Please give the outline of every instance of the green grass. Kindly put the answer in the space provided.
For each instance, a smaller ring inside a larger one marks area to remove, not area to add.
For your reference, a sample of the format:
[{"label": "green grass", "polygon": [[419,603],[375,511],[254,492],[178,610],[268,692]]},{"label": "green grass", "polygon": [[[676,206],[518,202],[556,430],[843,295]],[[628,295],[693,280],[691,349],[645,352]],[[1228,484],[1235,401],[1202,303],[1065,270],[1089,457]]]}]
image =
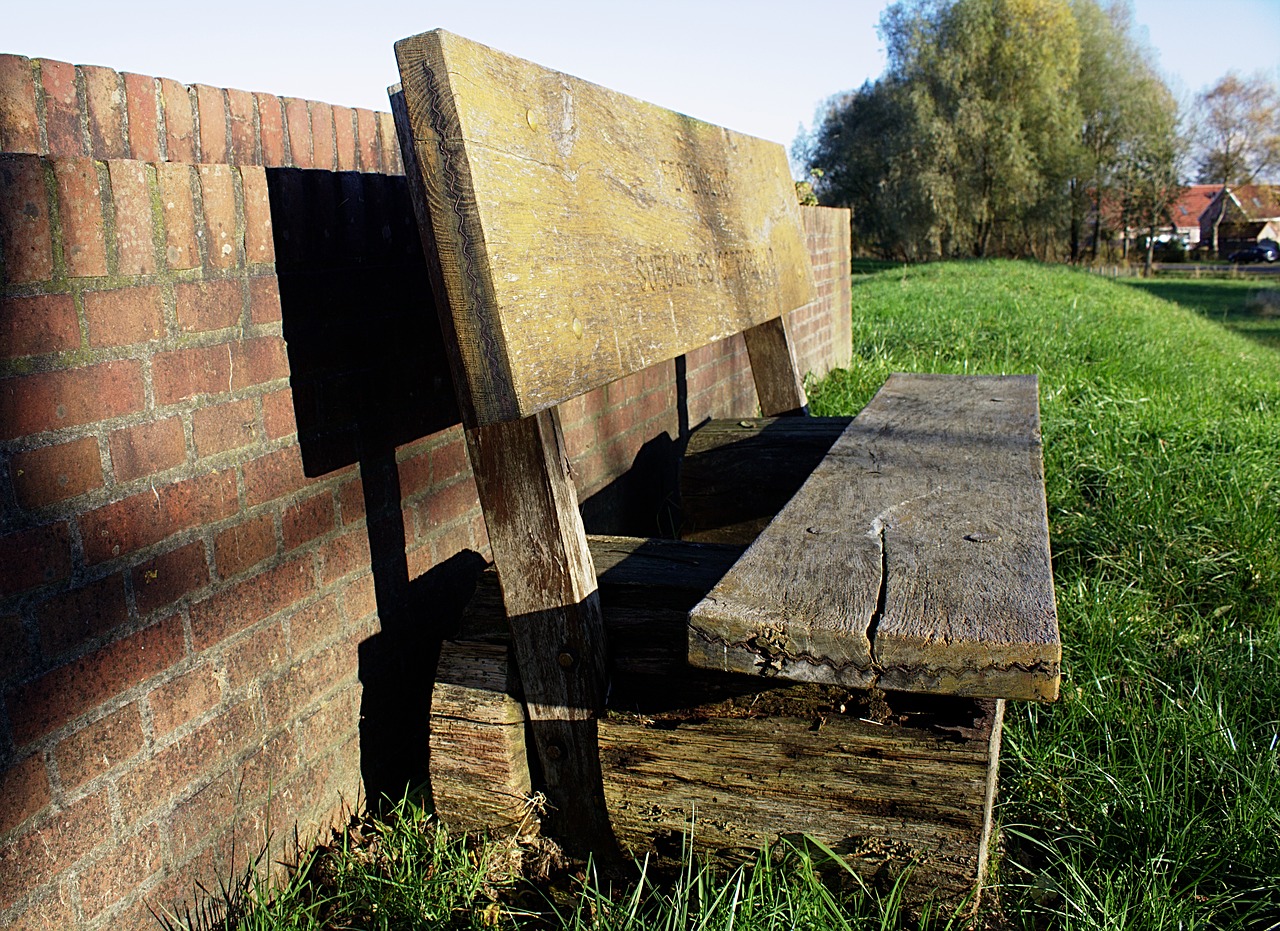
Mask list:
[{"label": "green grass", "polygon": [[1009,263],[937,264],[860,279],[854,286],[854,365],[813,388],[815,413],[857,411],[890,371],[997,373],[1034,372],[1040,376],[1047,491],[1064,657],[1063,701],[1053,706],[1011,705],[1004,745],[1001,816],[1009,852],[1001,865],[1004,910],[1017,925],[1071,928],[1260,928],[1280,922],[1280,430],[1280,319],[1256,312],[1248,297],[1258,287],[1238,282],[1112,282],[1068,270]]},{"label": "green grass", "polygon": [[[854,363],[811,388],[814,413],[856,413],[892,371],[1039,374],[1047,491],[1064,659],[1063,699],[1054,705],[1011,703],[1006,720],[999,813],[1005,843],[995,871],[999,887],[977,919],[977,927],[1043,929],[1280,929],[1280,319],[1256,295],[1260,285],[1237,281],[1117,282],[1062,268],[1006,261],[888,268],[854,278]],[[276,893],[245,886],[235,928],[400,928],[509,926],[609,929],[826,929],[960,926],[954,917],[908,918],[891,896],[877,899],[850,879],[824,883],[806,852],[784,847],[753,866],[718,875],[688,860],[681,875],[613,885],[588,872],[554,898],[541,898],[497,869],[505,850],[447,839],[410,805],[386,822],[372,822],[347,841],[315,853]]]}]

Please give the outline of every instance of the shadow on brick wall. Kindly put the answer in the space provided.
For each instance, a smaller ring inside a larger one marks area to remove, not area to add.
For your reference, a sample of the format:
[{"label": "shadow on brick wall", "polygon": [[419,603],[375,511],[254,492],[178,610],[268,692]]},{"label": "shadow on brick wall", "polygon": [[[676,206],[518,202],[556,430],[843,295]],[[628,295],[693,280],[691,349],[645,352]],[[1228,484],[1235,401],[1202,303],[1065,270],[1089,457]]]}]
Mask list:
[{"label": "shadow on brick wall", "polygon": [[[428,728],[431,690],[442,640],[454,633],[486,562],[480,554],[466,549],[410,580],[396,448],[459,424],[460,418],[405,178],[373,174],[292,169],[266,169],[283,321],[304,472],[315,477],[358,463],[360,469],[380,632],[359,645],[359,677],[363,685],[360,728],[361,772],[369,799],[399,798],[406,788],[427,787],[429,776]],[[677,470],[690,432],[685,359],[676,359],[678,434],[674,440],[664,431],[645,442],[628,469],[581,503],[587,532],[672,537],[680,525]]]},{"label": "shadow on brick wall", "polygon": [[363,686],[360,730],[361,772],[369,799],[399,798],[407,788],[426,784],[430,691],[441,640],[455,628],[485,561],[477,552],[462,551],[410,581],[395,448],[458,424],[459,416],[405,178],[348,172],[267,169],[285,339],[304,471],[312,477],[359,463],[380,631],[359,647],[359,676]]}]

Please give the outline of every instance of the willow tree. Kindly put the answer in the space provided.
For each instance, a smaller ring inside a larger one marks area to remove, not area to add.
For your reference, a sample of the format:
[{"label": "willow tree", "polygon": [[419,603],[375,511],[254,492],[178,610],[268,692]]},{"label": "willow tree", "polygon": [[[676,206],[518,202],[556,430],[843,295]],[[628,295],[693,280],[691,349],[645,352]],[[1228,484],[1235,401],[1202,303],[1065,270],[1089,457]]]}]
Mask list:
[{"label": "willow tree", "polygon": [[879,81],[832,100],[809,145],[808,164],[824,170],[826,183],[817,186],[823,202],[852,206],[858,233],[889,255],[1058,255],[1065,242],[1073,258],[1080,255],[1086,216],[1097,216],[1099,201],[1111,188],[1145,120],[1138,118],[1156,99],[1150,88],[1163,88],[1132,35],[1125,7],[1100,7],[1095,0],[902,0],[886,9],[879,27],[888,51],[888,68]]}]

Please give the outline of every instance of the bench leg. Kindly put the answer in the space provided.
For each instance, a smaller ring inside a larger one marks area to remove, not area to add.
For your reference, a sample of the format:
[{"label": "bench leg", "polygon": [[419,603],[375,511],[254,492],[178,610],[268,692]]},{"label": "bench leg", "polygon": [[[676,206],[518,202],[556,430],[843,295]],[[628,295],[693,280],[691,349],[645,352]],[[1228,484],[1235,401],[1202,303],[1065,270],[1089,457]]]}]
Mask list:
[{"label": "bench leg", "polygon": [[605,807],[597,742],[597,717],[604,704],[606,673],[605,639],[595,573],[579,511],[557,415],[553,409],[515,422],[488,425],[468,430],[468,444],[509,623],[534,744],[551,807],[551,828],[571,846],[605,857],[617,849]]},{"label": "bench leg", "polygon": [[807,413],[807,399],[803,385],[803,376],[798,370],[793,342],[790,335],[787,317],[784,315],[743,331],[762,414],[767,417]]}]

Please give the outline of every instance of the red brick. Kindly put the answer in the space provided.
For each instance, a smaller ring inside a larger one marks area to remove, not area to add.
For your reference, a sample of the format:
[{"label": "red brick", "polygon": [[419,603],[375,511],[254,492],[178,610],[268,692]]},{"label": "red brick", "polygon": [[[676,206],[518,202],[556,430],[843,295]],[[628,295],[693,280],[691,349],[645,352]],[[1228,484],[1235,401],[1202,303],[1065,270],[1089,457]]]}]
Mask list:
[{"label": "red brick", "polygon": [[41,754],[36,753],[10,765],[0,773],[0,797],[6,801],[0,807],[0,836],[37,814],[51,802],[51,793],[47,770]]},{"label": "red brick", "polygon": [[[270,810],[261,812],[261,822],[254,820],[255,830],[261,839],[261,832],[264,828],[269,814],[276,824],[292,822],[289,796],[279,791],[282,785],[297,773],[300,764],[297,741],[291,727],[278,731],[259,744],[237,767],[237,787],[244,801],[267,799],[267,806]],[[266,799],[270,793],[275,797]]]},{"label": "red brick", "polygon": [[378,609],[372,574],[357,575],[345,584],[342,590],[343,612],[349,624],[370,617],[376,613]]},{"label": "red brick", "polygon": [[357,167],[356,158],[354,113],[351,108],[335,106],[332,108],[334,123],[334,137],[337,156],[337,169],[341,171],[354,171]]},{"label": "red brick", "polygon": [[431,547],[429,544],[406,544],[406,563],[409,580],[415,579],[429,570],[437,563]]},{"label": "red brick", "polygon": [[45,94],[46,128],[49,155],[54,158],[69,157],[81,157],[87,154],[81,121],[79,97],[76,85],[75,66],[59,61],[41,60],[41,78]]},{"label": "red brick", "polygon": [[85,82],[88,124],[92,156],[96,159],[114,159],[127,157],[124,128],[125,96],[119,74],[112,69],[94,66],[82,66],[80,70]]},{"label": "red brick", "polygon": [[128,131],[130,155],[133,159],[145,162],[159,162],[159,146],[155,78],[132,73],[124,73],[125,98],[129,121]]},{"label": "red brick", "polygon": [[299,447],[292,445],[244,463],[243,470],[247,506],[252,507],[284,496],[308,487],[316,482],[304,476],[301,456]]},{"label": "red brick", "polygon": [[43,447],[16,453],[12,456],[11,467],[14,489],[19,502],[25,509],[36,509],[102,487],[104,483],[97,441],[91,436],[68,443]]},{"label": "red brick", "polygon": [[210,579],[204,542],[197,540],[186,545],[159,555],[134,567],[132,571],[134,595],[138,614],[144,617],[159,609],[166,607],[207,585]]},{"label": "red brick", "polygon": [[227,89],[227,100],[230,113],[232,162],[239,166],[261,164],[257,154],[256,136],[254,124],[254,103],[252,94],[242,90]]},{"label": "red brick", "polygon": [[312,136],[307,101],[296,98],[283,98],[284,108],[289,137],[291,159],[293,166],[301,168],[314,168],[312,152]]},{"label": "red brick", "polygon": [[163,313],[163,296],[158,285],[99,291],[86,291],[83,298],[90,345],[96,347],[131,345],[159,340],[165,336]]},{"label": "red brick", "polygon": [[16,153],[39,153],[38,125],[34,84],[34,73],[29,59],[18,55],[6,54],[0,56],[0,151]]},{"label": "red brick", "polygon": [[0,352],[8,359],[76,349],[80,346],[79,325],[73,300],[69,294],[50,294],[31,297],[14,297],[0,299]]},{"label": "red brick", "polygon": [[316,169],[333,170],[336,165],[334,146],[333,109],[331,105],[317,102],[310,102],[313,149],[313,162]]},{"label": "red brick", "polygon": [[194,120],[188,87],[172,79],[160,78],[164,112],[168,161],[192,164],[196,162]]},{"label": "red brick", "polygon": [[235,266],[238,256],[238,243],[236,233],[236,213],[235,194],[231,169],[223,164],[207,165],[203,164],[198,167],[202,194],[206,233],[206,248],[208,261],[214,268],[229,268]]},{"label": "red brick", "polygon": [[39,891],[24,903],[21,911],[13,919],[15,923],[7,928],[7,931],[60,931],[78,926],[79,916],[72,901],[73,895],[69,881],[64,879]]},{"label": "red brick", "polygon": [[[136,835],[112,847],[94,863],[81,873],[79,885],[83,912],[86,919],[91,920],[144,884],[161,868],[161,828],[154,823],[144,828]],[[123,927],[118,921],[112,921],[114,927]]]},{"label": "red brick", "polygon": [[322,703],[316,711],[299,724],[299,732],[308,759],[318,759],[321,750],[331,747],[358,733],[360,717],[360,689],[351,686],[332,696]]},{"label": "red brick", "polygon": [[168,404],[202,394],[214,394],[228,392],[232,389],[231,370],[232,349],[228,343],[213,346],[170,351],[156,354],[152,367],[155,396],[158,404]]},{"label": "red brick", "polygon": [[152,203],[145,164],[139,161],[114,160],[107,163],[114,207],[117,256],[117,266],[119,274],[128,276],[153,274],[158,269],[153,237]]},{"label": "red brick", "polygon": [[[20,897],[55,879],[59,873],[67,870],[113,833],[106,790],[102,790],[64,807],[29,832],[0,848],[0,912],[6,910]],[[64,927],[74,927],[74,923]]]},{"label": "red brick", "polygon": [[87,277],[102,276],[107,273],[106,255],[102,208],[102,194],[95,163],[87,159],[59,159],[53,161],[58,197],[63,250],[68,275],[72,277]]},{"label": "red brick", "polygon": [[6,283],[15,284],[46,280],[52,277],[53,262],[49,199],[45,183],[44,160],[34,155],[0,155],[0,246],[3,250]]},{"label": "red brick", "polygon": [[0,380],[0,439],[9,439],[55,429],[91,423],[143,409],[144,398],[140,363],[132,360],[119,360],[75,369],[33,374]]},{"label": "red brick", "polygon": [[0,597],[18,593],[45,584],[68,578],[72,568],[69,527],[64,522],[0,535]]},{"label": "red brick", "polygon": [[401,496],[407,498],[427,489],[431,484],[431,457],[429,451],[423,450],[416,455],[399,461],[397,467]]},{"label": "red brick", "polygon": [[282,318],[278,279],[272,274],[249,279],[250,322],[256,324],[279,322]]},{"label": "red brick", "polygon": [[263,704],[266,710],[266,724],[270,728],[293,720],[315,700],[343,681],[357,666],[356,644],[349,639],[291,666],[287,671],[262,687]]},{"label": "red brick", "polygon": [[432,482],[438,485],[443,484],[470,473],[470,461],[465,442],[459,429],[454,439],[431,450],[431,470]]},{"label": "red brick", "polygon": [[256,437],[256,411],[252,400],[247,399],[239,401],[196,410],[193,416],[193,433],[197,456],[202,457],[246,446],[254,442]]},{"label": "red brick", "polygon": [[246,261],[251,264],[269,263],[275,261],[273,233],[267,184],[264,169],[249,167],[241,171],[242,188],[244,199],[245,225],[245,245]]},{"label": "red brick", "polygon": [[177,662],[183,656],[184,644],[181,620],[173,616],[102,647],[76,661],[49,672],[37,679],[7,693],[6,698],[15,744],[22,746],[49,733],[68,721],[142,682]]},{"label": "red brick", "polygon": [[93,564],[152,545],[179,531],[228,517],[237,510],[235,475],[228,470],[152,488],[81,515],[79,521],[87,562]]},{"label": "red brick", "polygon": [[430,523],[434,526],[442,525],[462,517],[478,505],[478,495],[474,482],[470,479],[464,479],[432,493],[428,500],[427,512]]},{"label": "red brick", "polygon": [[364,518],[366,510],[362,481],[355,481],[343,485],[339,491],[339,501],[342,523],[345,525]]},{"label": "red brick", "polygon": [[259,132],[262,155],[262,165],[269,167],[282,167],[286,166],[281,99],[273,95],[257,93],[255,97],[258,106],[259,124]]},{"label": "red brick", "polygon": [[[254,708],[248,703],[240,703],[179,740],[158,751],[152,758],[142,761],[116,781],[120,803],[127,822],[137,820],[157,807],[170,805],[174,798],[222,771],[235,756],[253,743],[260,730]],[[211,818],[207,807],[203,836],[208,837]]]},{"label": "red brick", "polygon": [[374,111],[361,108],[355,110],[357,135],[357,152],[359,159],[359,168],[365,172],[377,172],[381,170],[380,150],[377,138],[377,119]]},{"label": "red brick", "polygon": [[185,437],[180,419],[172,417],[163,420],[141,424],[116,431],[110,435],[109,444],[116,483],[124,483],[143,476],[159,473],[186,462]]},{"label": "red brick", "polygon": [[263,395],[263,418],[267,438],[273,440],[296,433],[292,395],[288,388]]},{"label": "red brick", "polygon": [[144,741],[141,718],[137,704],[131,703],[85,726],[59,742],[54,753],[62,786],[67,790],[71,790],[108,771],[136,754],[142,748]]},{"label": "red brick", "polygon": [[[21,617],[16,614],[0,614],[0,682],[15,681],[25,675],[33,666],[33,653],[28,635]],[[4,833],[5,828],[0,828],[0,834]],[[0,789],[0,798],[4,792]]]},{"label": "red brick", "polygon": [[332,494],[326,491],[309,498],[284,506],[282,517],[285,548],[289,550],[325,534],[334,529],[336,516]]},{"label": "red brick", "polygon": [[219,576],[225,579],[232,577],[276,554],[277,546],[274,522],[270,513],[264,513],[242,523],[217,533],[214,544],[215,560]]},{"label": "red brick", "polygon": [[343,631],[346,625],[340,610],[336,593],[304,608],[293,615],[289,621],[289,639],[292,653],[297,656],[302,656],[312,653],[317,648],[331,641]]},{"label": "red brick", "polygon": [[219,769],[212,780],[202,785],[188,798],[178,802],[166,822],[174,857],[179,860],[185,859],[195,850],[206,844],[203,850],[187,863],[184,869],[191,877],[185,887],[163,885],[171,890],[161,901],[184,901],[193,898],[192,881],[205,882],[197,877],[230,875],[233,871],[231,861],[236,862],[235,873],[242,872],[246,851],[257,848],[241,846],[237,851],[232,849],[238,842],[230,825],[239,808],[240,794],[235,783],[235,773],[225,767]]},{"label": "red brick", "polygon": [[47,657],[59,655],[90,640],[105,636],[120,627],[129,620],[122,575],[113,575],[83,585],[68,592],[55,596],[42,604],[37,612],[38,616],[42,652]]},{"label": "red brick", "polygon": [[303,556],[265,570],[192,606],[191,615],[193,641],[197,650],[202,650],[254,625],[304,599],[314,588],[310,558]]},{"label": "red brick", "polygon": [[327,586],[340,577],[359,571],[368,571],[371,561],[368,534],[364,528],[357,528],[325,544],[321,550],[322,564],[321,576],[323,584]]},{"label": "red brick", "polygon": [[275,336],[266,336],[258,338],[244,340],[233,344],[233,391],[239,389],[289,377],[289,368],[285,343],[282,338]]},{"label": "red brick", "polygon": [[274,620],[239,639],[224,651],[222,658],[228,689],[235,692],[247,685],[269,677],[288,663],[288,650],[282,622]]},{"label": "red brick", "polygon": [[186,282],[175,285],[176,313],[179,326],[186,332],[210,331],[235,326],[241,322],[243,300],[240,281],[236,279]]},{"label": "red brick", "polygon": [[201,664],[187,672],[162,683],[148,694],[148,703],[151,709],[154,730],[157,737],[161,737],[190,721],[202,716],[221,702],[221,692],[214,669],[211,665]]},{"label": "red brick", "polygon": [[199,115],[199,160],[201,164],[224,164],[228,157],[225,104],[222,89],[196,83],[194,87]]},{"label": "red brick", "polygon": [[391,113],[377,111],[383,173],[390,175],[403,175],[404,171],[399,146],[398,139]]},{"label": "red brick", "polygon": [[165,162],[156,165],[165,225],[166,243],[166,259],[170,268],[177,269],[195,268],[200,264],[196,237],[194,208],[189,165]]}]

